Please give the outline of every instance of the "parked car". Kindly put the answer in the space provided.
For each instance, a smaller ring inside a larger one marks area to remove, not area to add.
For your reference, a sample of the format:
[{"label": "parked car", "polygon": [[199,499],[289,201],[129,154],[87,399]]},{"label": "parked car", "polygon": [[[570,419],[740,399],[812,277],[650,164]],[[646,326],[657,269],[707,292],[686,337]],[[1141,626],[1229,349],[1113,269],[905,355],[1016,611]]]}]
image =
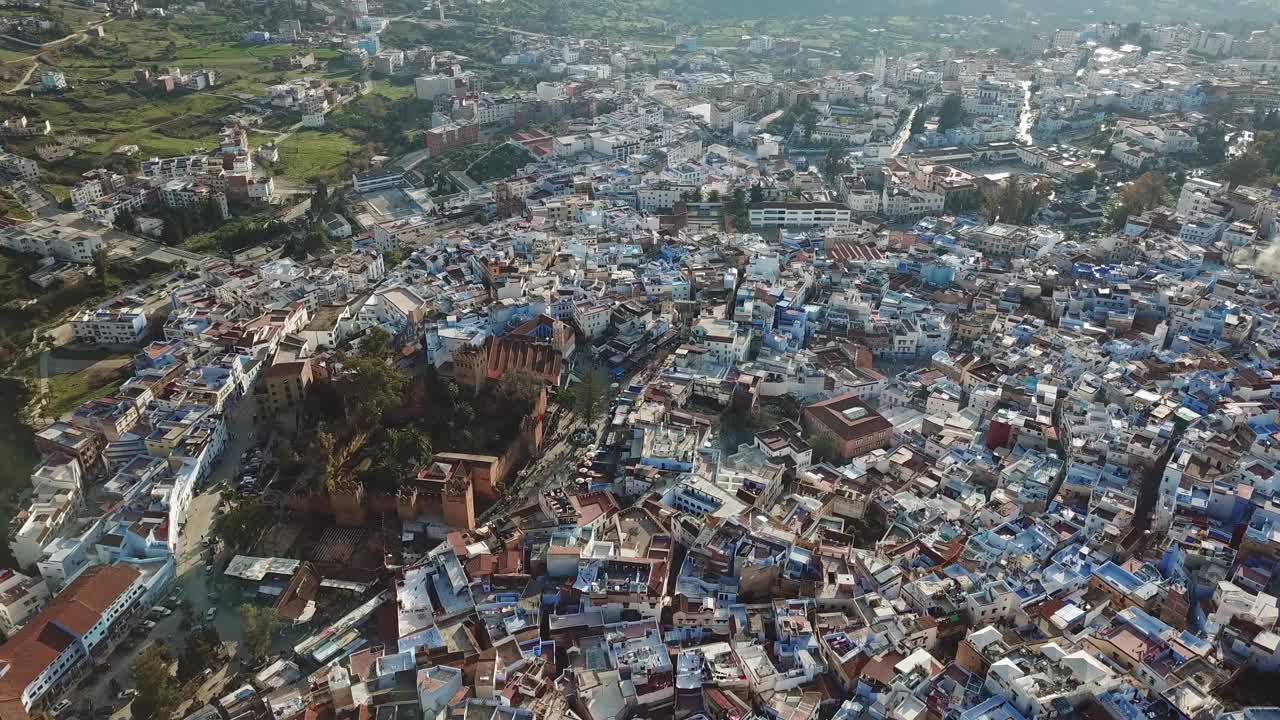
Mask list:
[{"label": "parked car", "polygon": [[214,571],[214,565],[212,560],[205,565],[205,571],[206,575],[211,575]]},{"label": "parked car", "polygon": [[144,620],[141,624],[144,629],[149,632],[154,630],[157,625],[156,621],[148,620]]},{"label": "parked car", "polygon": [[116,699],[122,701],[131,699],[138,694],[137,688],[126,688],[117,695]]},{"label": "parked car", "polygon": [[66,710],[71,707],[72,703],[71,699],[64,699],[53,705],[51,709],[52,714],[56,715]]},{"label": "parked car", "polygon": [[207,623],[212,623],[217,613],[217,607],[212,607],[207,610],[205,615],[205,619]]}]

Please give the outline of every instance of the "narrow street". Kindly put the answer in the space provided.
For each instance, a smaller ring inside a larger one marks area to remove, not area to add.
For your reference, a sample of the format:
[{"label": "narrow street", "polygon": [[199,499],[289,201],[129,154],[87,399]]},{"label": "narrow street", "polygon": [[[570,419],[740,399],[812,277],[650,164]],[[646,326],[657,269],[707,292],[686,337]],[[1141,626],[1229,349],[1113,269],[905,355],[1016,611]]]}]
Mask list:
[{"label": "narrow street", "polygon": [[587,449],[574,445],[570,438],[575,431],[587,427],[577,416],[566,411],[554,435],[545,439],[542,455],[533,460],[513,478],[497,503],[480,515],[479,522],[486,522],[500,518],[513,509],[522,505],[533,495],[559,485],[573,474],[577,457]]},{"label": "narrow street", "polygon": [[904,147],[910,138],[910,129],[914,120],[916,113],[921,111],[921,106],[917,105],[912,107],[911,111],[898,131],[894,141],[890,156],[895,157],[901,153]]},{"label": "narrow street", "polygon": [[[114,705],[118,700],[111,695],[112,679],[122,688],[133,688],[132,666],[137,657],[153,643],[166,645],[173,656],[181,652],[188,634],[184,627],[181,601],[185,600],[191,604],[191,625],[203,624],[206,611],[215,605],[218,609],[214,623],[223,642],[239,643],[242,639],[238,610],[241,599],[238,592],[221,588],[219,581],[225,558],[218,565],[218,573],[206,576],[204,540],[213,528],[222,485],[238,475],[241,455],[255,443],[252,433],[255,400],[251,394],[240,399],[228,413],[228,443],[223,455],[200,494],[193,498],[186,524],[180,532],[176,556],[176,581],[161,604],[173,610],[172,614],[156,622],[156,627],[145,635],[135,634],[127,646],[123,645],[110,657],[108,667],[80,688],[80,697],[92,703],[95,708]],[[197,693],[206,699],[219,689],[229,672],[238,671],[239,664],[234,660],[228,667],[214,667],[214,672]],[[130,717],[127,705],[112,715],[113,720],[122,720]],[[176,594],[179,601],[171,600]]]},{"label": "narrow street", "polygon": [[1024,81],[1021,83],[1023,90],[1023,100],[1015,138],[1020,142],[1028,144],[1034,144],[1031,133],[1031,129],[1034,124],[1034,118],[1031,106],[1031,100],[1032,94],[1030,81]]}]

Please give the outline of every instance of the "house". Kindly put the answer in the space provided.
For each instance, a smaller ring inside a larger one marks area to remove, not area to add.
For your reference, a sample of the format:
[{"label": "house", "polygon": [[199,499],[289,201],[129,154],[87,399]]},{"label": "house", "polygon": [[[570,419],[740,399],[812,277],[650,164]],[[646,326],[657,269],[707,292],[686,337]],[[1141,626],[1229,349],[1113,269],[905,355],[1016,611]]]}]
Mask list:
[{"label": "house", "polygon": [[888,447],[892,436],[893,426],[885,417],[866,405],[853,392],[806,406],[802,414],[803,425],[808,431],[825,439],[833,444],[835,453],[843,458],[853,458],[871,451]]},{"label": "house", "polygon": [[120,641],[129,629],[130,622],[141,609],[140,604],[145,588],[142,573],[131,565],[118,563],[87,568],[45,608],[28,620],[26,625],[0,647],[0,711],[7,720],[26,720],[38,709],[48,705],[92,669],[94,659],[103,655],[103,648],[110,648]]}]

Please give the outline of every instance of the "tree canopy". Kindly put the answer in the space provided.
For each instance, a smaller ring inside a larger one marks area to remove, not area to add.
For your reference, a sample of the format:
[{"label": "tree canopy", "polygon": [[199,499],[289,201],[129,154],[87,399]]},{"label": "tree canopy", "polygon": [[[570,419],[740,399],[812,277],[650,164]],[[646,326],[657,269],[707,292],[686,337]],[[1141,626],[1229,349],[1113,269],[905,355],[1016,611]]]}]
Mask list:
[{"label": "tree canopy", "polygon": [[244,635],[245,650],[251,659],[256,662],[266,656],[272,641],[279,632],[281,624],[277,613],[273,608],[247,604],[243,604],[240,609],[240,614]]},{"label": "tree canopy", "polygon": [[951,94],[946,97],[940,109],[938,117],[938,130],[940,133],[952,128],[960,126],[964,119],[964,114],[962,100],[960,94]]},{"label": "tree canopy", "polygon": [[171,668],[170,658],[160,646],[152,645],[142,652],[134,662],[132,669],[137,692],[130,709],[132,716],[141,720],[170,720],[182,699],[178,685]]}]

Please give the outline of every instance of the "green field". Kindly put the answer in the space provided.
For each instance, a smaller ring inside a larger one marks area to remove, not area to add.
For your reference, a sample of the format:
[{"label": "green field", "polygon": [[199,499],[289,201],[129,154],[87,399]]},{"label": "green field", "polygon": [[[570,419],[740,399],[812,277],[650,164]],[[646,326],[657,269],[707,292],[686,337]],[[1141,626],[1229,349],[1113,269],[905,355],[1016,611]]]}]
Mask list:
[{"label": "green field", "polygon": [[280,146],[280,160],[276,166],[277,173],[299,180],[307,180],[314,177],[335,179],[341,167],[345,164],[347,152],[359,149],[357,143],[345,135],[331,131],[305,129],[298,131]]},{"label": "green field", "polygon": [[108,395],[116,391],[131,374],[129,365],[117,366],[113,364],[109,367],[93,366],[74,373],[55,375],[48,379],[49,394],[45,413],[52,416],[60,416],[89,400]]}]

